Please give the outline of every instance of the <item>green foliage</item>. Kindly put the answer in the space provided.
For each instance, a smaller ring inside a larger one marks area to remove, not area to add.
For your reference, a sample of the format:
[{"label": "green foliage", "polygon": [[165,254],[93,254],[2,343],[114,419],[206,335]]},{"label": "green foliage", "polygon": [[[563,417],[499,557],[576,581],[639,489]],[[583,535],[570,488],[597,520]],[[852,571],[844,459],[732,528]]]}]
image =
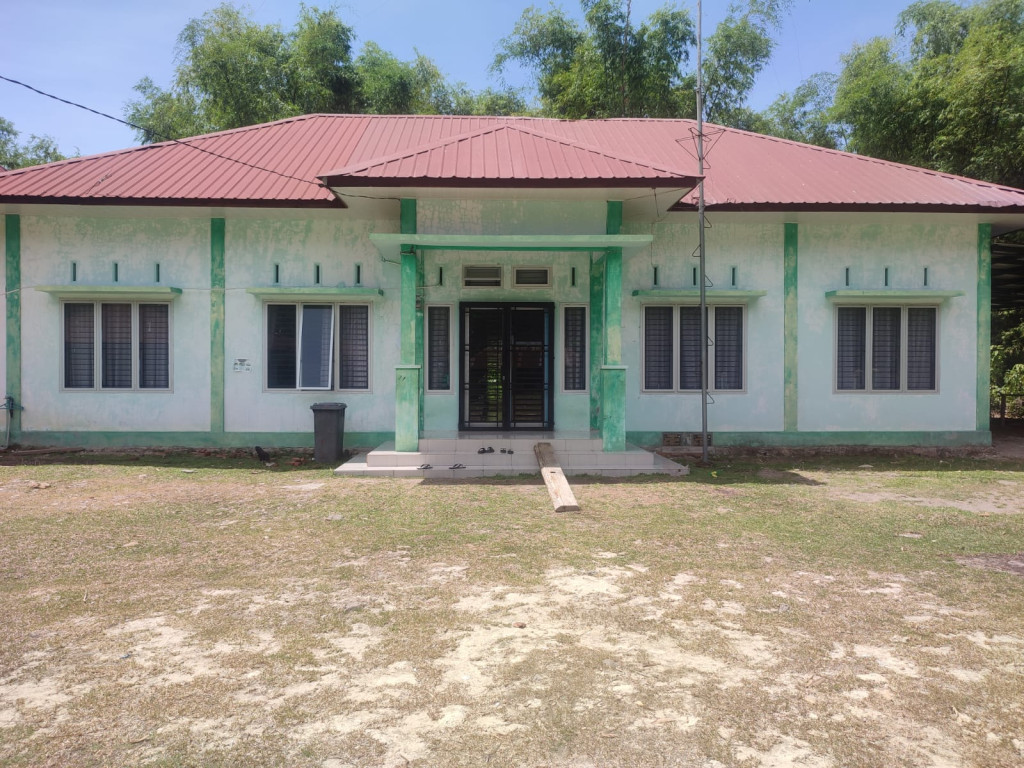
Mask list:
[{"label": "green foliage", "polygon": [[250,10],[225,3],[189,22],[179,36],[176,54],[177,65],[173,84],[165,90],[146,77],[134,87],[139,97],[126,107],[127,120],[140,127],[137,136],[144,144],[169,138],[179,138],[310,113],[441,114],[471,114],[489,106],[503,114],[521,113],[527,108],[523,99],[515,90],[472,92],[462,83],[450,83],[430,59],[417,52],[413,61],[402,61],[372,42],[366,42],[357,58],[353,58],[354,29],[342,21],[335,9],[324,10],[300,4],[295,28],[285,33],[277,24],[261,25],[252,20]]},{"label": "green foliage", "polygon": [[747,96],[754,86],[757,76],[769,60],[776,44],[771,33],[778,27],[781,9],[788,3],[750,0],[745,7],[737,4],[731,4],[727,15],[707,41],[707,57],[704,67],[706,117],[711,122],[745,128],[751,127],[753,115],[745,106]]},{"label": "green foliage", "polygon": [[657,11],[642,24],[634,26],[630,17],[630,3],[619,0],[581,0],[585,20],[583,28],[557,7],[543,13],[532,7],[525,11],[510,36],[501,41],[492,69],[502,73],[509,63],[516,63],[532,71],[543,115],[574,119],[629,116],[673,116],[686,108],[679,89],[683,82],[678,64],[687,60],[694,38],[692,22],[685,11],[668,6]]},{"label": "green foliage", "polygon": [[901,12],[895,38],[877,38],[845,55],[831,118],[849,132],[848,148],[856,152],[1019,187],[1024,185],[1024,44],[1024,0],[984,0],[966,8],[948,0],[920,0]]},{"label": "green foliage", "polygon": [[29,140],[21,145],[17,141],[20,134],[10,121],[0,117],[0,166],[7,169],[12,169],[54,162],[65,159],[52,138],[48,136],[42,136],[30,135]]},{"label": "green foliage", "polygon": [[782,93],[758,118],[753,130],[787,139],[832,148],[838,148],[846,143],[842,128],[831,120],[830,112],[838,78],[830,73],[817,73],[802,83],[791,93]]},{"label": "green foliage", "polygon": [[[696,43],[693,21],[687,11],[669,3],[639,24],[632,23],[630,0],[581,0],[585,24],[579,25],[557,6],[544,13],[532,7],[525,11],[511,34],[501,41],[492,69],[500,74],[513,62],[531,71],[544,115],[574,119],[612,117],[695,117],[696,73],[682,71]],[[750,0],[744,5],[732,5],[729,14],[707,41],[709,54],[704,66],[707,118],[713,121],[733,125],[748,125],[753,115],[744,104],[758,74],[770,57],[774,44],[771,34],[788,0]]]}]

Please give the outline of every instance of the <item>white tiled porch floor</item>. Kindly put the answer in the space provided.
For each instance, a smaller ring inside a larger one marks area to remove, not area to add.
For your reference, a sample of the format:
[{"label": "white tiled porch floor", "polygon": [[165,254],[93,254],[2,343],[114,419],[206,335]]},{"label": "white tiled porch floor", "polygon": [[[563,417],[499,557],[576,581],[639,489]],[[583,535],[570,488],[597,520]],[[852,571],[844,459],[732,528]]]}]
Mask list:
[{"label": "white tiled porch floor", "polygon": [[[395,452],[393,443],[386,443],[363,456],[357,456],[337,468],[334,473],[341,475],[438,478],[481,477],[539,473],[539,468],[533,447],[539,442],[550,443],[565,474],[622,477],[645,474],[688,475],[688,468],[658,455],[628,444],[627,450],[620,452],[604,452],[598,433],[536,432],[474,432],[426,433],[419,441],[419,452]],[[480,453],[481,449],[493,448],[493,452]]]}]

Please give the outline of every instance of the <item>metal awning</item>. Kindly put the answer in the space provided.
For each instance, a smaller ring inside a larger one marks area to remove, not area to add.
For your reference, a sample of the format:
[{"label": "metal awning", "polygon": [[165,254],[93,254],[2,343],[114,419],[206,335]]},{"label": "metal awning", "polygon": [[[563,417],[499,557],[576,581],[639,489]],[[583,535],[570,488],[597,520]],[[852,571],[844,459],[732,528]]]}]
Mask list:
[{"label": "metal awning", "polygon": [[611,235],[607,234],[587,235],[457,235],[435,234],[394,234],[372,233],[369,238],[384,256],[397,256],[402,246],[409,246],[419,250],[518,251],[600,251],[611,249],[634,250],[648,247],[653,241],[653,234]]}]

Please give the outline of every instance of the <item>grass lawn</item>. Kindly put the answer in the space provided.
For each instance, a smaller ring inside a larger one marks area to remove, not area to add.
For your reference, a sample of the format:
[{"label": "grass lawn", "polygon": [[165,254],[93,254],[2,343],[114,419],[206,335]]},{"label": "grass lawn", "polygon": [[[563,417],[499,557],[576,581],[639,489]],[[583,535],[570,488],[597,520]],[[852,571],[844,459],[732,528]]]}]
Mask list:
[{"label": "grass lawn", "polygon": [[890,455],[719,461],[684,478],[615,482],[572,480],[583,512],[555,515],[540,477],[443,482],[338,478],[310,465],[264,468],[250,459],[141,452],[127,455],[71,454],[0,469],[0,766],[513,766],[583,768],[670,766],[767,768],[1021,766],[1024,755],[1024,462]]}]

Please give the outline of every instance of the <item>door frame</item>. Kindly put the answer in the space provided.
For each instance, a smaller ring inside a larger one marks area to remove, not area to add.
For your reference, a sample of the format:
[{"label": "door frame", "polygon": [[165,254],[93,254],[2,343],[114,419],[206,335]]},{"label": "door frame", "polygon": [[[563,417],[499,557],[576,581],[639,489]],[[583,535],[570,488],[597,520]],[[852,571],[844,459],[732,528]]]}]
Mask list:
[{"label": "door frame", "polygon": [[[494,301],[459,301],[458,359],[459,372],[458,425],[459,431],[513,431],[520,430],[549,431],[554,429],[555,360],[556,320],[555,302],[498,300]],[[467,354],[469,326],[466,321],[469,310],[486,308],[503,310],[503,323],[504,347],[502,359],[503,389],[502,424],[474,425],[468,424],[466,410],[469,384],[467,365]],[[548,320],[546,337],[544,341],[545,349],[544,361],[547,368],[543,397],[548,418],[538,426],[534,424],[524,427],[517,427],[513,418],[510,394],[515,383],[509,381],[512,349],[510,327],[510,315],[516,308],[543,309]]]}]

